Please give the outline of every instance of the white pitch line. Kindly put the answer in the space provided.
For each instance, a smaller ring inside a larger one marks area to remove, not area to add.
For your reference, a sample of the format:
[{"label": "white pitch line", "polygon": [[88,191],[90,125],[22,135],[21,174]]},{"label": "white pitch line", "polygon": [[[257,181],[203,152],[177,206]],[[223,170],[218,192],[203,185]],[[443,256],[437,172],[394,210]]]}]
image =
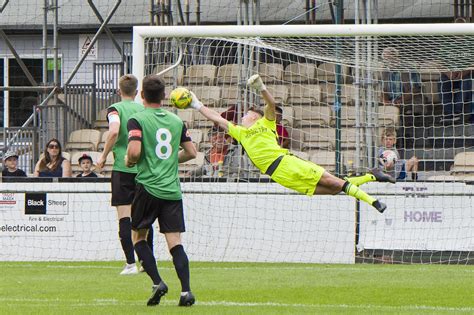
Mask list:
[{"label": "white pitch line", "polygon": [[[197,301],[195,305],[213,307],[213,306],[226,307],[248,307],[301,308],[326,309],[343,309],[347,310],[354,309],[361,310],[396,311],[434,311],[453,312],[457,313],[462,312],[470,313],[474,312],[474,307],[454,307],[440,306],[418,305],[409,305],[393,306],[366,304],[361,305],[339,304],[312,304],[290,303],[260,302],[243,302],[221,301]],[[68,300],[52,299],[31,299],[9,298],[0,297],[0,301],[7,305],[25,305],[26,302],[30,307],[35,306],[51,308],[55,306],[50,303],[67,303],[67,307],[115,306],[145,306],[145,301],[137,301],[110,299],[97,299],[89,301],[66,299]],[[173,306],[176,305],[176,301],[164,300],[161,304]]]},{"label": "white pitch line", "polygon": [[[324,265],[318,266],[296,266],[292,267],[288,266],[270,266],[266,265],[258,266],[258,265],[234,267],[226,267],[217,265],[210,267],[191,267],[192,270],[214,270],[218,269],[225,270],[254,270],[258,269],[273,270],[271,269],[280,270],[310,270],[330,272],[332,271],[337,272],[343,271],[362,272],[373,272],[373,269],[366,268],[348,267],[326,267]],[[77,265],[61,265],[51,264],[53,265],[43,266],[40,268],[57,269],[119,269],[120,267],[100,265],[89,265],[85,264]],[[383,272],[389,272],[410,271],[410,268],[406,268],[409,266],[387,266],[383,270]],[[5,264],[0,264],[0,266],[7,267],[36,268],[39,266],[33,264],[11,263],[7,263]],[[465,269],[463,270],[456,270],[456,272],[474,273],[474,269]],[[170,269],[171,270],[175,269],[171,267],[161,267],[158,261],[158,268],[164,270]],[[418,268],[411,269],[421,270],[428,269],[423,266],[414,266]],[[446,269],[442,269],[437,272],[449,272],[452,270]]]}]

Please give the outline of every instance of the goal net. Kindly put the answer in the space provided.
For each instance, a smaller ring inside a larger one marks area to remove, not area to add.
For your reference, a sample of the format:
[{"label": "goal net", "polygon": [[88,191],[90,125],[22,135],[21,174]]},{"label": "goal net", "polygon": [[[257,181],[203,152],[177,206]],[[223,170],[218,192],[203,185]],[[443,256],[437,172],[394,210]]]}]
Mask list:
[{"label": "goal net", "polygon": [[[167,92],[178,86],[188,87],[206,104],[237,124],[250,106],[263,104],[262,98],[246,87],[247,77],[258,72],[282,110],[280,143],[288,146],[293,154],[316,163],[339,176],[363,173],[374,167],[381,167],[397,177],[397,184],[371,183],[362,187],[388,204],[388,210],[382,216],[370,207],[345,196],[300,196],[273,183],[251,165],[239,145],[226,137],[200,114],[190,109],[175,111],[187,125],[200,152],[198,158],[180,167],[188,216],[212,209],[196,218],[188,240],[205,240],[209,252],[222,252],[222,258],[234,260],[324,262],[381,262],[466,263],[472,260],[473,209],[471,204],[474,161],[471,124],[474,120],[472,80],[474,33],[471,25],[438,24],[434,25],[393,25],[202,27],[135,27],[134,32],[134,74],[160,74],[167,83]],[[385,149],[395,151],[398,157],[393,167],[380,160]],[[220,165],[219,158],[222,150],[234,158]]]}]

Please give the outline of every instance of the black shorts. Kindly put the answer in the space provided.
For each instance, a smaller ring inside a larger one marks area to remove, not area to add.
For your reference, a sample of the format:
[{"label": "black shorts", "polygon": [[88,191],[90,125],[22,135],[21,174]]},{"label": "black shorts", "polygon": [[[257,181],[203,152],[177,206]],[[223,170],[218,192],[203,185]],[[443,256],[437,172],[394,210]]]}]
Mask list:
[{"label": "black shorts", "polygon": [[112,206],[131,205],[133,201],[135,193],[135,180],[136,174],[132,173],[128,173],[117,171],[112,171],[111,181],[112,191],[112,197],[111,202]]},{"label": "black shorts", "polygon": [[165,200],[156,197],[147,192],[142,184],[137,184],[136,188],[135,197],[133,201],[131,211],[132,225],[132,229],[135,230],[149,228],[157,218],[161,233],[185,232],[185,227],[183,211],[183,205],[182,200]]}]

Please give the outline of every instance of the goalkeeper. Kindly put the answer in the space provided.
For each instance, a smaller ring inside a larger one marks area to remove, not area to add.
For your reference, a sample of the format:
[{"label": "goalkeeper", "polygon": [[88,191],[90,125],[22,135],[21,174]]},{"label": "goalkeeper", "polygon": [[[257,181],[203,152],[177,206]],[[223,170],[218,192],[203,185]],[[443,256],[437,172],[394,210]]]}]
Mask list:
[{"label": "goalkeeper", "polygon": [[272,180],[288,188],[309,196],[318,195],[337,194],[342,191],[347,194],[365,202],[374,207],[381,213],[386,209],[386,205],[363,191],[358,186],[369,181],[396,182],[392,177],[376,169],[362,176],[341,179],[327,172],[319,165],[299,158],[293,155],[286,149],[281,148],[277,142],[275,115],[275,102],[272,95],[267,90],[259,75],[253,75],[248,80],[247,85],[261,93],[266,105],[263,113],[259,108],[251,107],[241,121],[241,126],[232,123],[221,117],[219,113],[204,106],[192,92],[193,98],[190,106],[198,111],[207,118],[217,124],[242,145],[254,165],[262,172],[270,176]]}]

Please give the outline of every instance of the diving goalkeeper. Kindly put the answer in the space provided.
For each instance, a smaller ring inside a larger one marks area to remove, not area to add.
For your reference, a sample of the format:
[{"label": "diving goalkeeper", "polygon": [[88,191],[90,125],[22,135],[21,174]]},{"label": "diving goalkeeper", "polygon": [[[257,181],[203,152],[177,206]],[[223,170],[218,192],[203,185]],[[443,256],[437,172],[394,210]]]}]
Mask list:
[{"label": "diving goalkeeper", "polygon": [[272,180],[288,188],[309,196],[318,195],[337,194],[342,191],[347,194],[365,202],[374,207],[381,213],[386,209],[386,205],[363,191],[358,186],[369,181],[396,182],[392,177],[376,169],[362,176],[341,179],[329,173],[322,167],[314,163],[299,158],[293,155],[286,149],[282,148],[278,145],[277,138],[275,116],[275,103],[273,96],[269,93],[259,75],[253,75],[248,80],[247,85],[261,93],[266,105],[263,112],[258,107],[251,107],[241,120],[241,125],[235,125],[220,116],[220,114],[204,106],[192,92],[193,99],[190,106],[198,111],[208,119],[216,123],[241,144],[252,162],[261,172],[270,176]]}]

